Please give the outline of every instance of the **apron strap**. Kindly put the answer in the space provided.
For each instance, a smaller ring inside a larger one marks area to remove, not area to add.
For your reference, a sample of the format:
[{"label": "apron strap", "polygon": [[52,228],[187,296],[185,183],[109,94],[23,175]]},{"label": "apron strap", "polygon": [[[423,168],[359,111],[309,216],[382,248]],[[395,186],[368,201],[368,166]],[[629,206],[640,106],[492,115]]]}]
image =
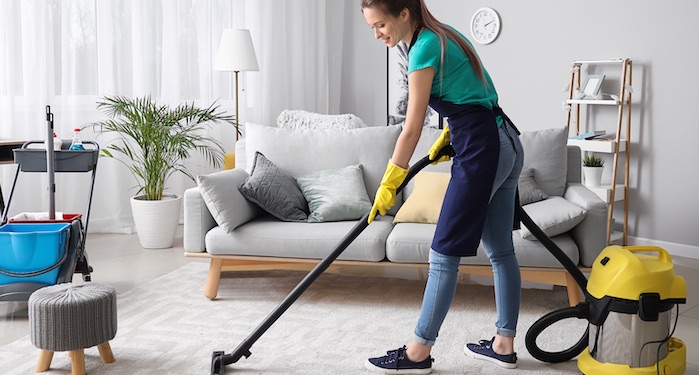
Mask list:
[{"label": "apron strap", "polygon": [[497,114],[495,115],[500,115],[503,119],[505,123],[512,127],[516,132],[519,136],[521,133],[519,130],[515,125],[505,113],[500,106],[496,105],[495,107],[494,105],[493,111]]}]

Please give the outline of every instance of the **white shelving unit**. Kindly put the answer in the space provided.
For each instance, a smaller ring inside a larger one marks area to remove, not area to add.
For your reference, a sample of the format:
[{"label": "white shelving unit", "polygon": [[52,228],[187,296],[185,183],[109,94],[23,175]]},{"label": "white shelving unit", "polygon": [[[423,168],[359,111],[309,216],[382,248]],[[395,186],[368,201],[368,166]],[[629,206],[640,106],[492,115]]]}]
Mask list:
[{"label": "white shelving unit", "polygon": [[613,105],[618,105],[621,103],[617,100],[609,99],[605,100],[601,99],[602,100],[588,99],[568,99],[566,104],[570,104],[599,105],[608,105],[615,106]]},{"label": "white shelving unit", "polygon": [[[604,185],[602,186],[587,186],[589,190],[593,191],[597,195],[604,201],[610,205],[611,200],[612,190],[612,186],[608,185]],[[612,201],[620,201],[624,200],[624,194],[625,186],[622,184],[616,184],[615,195],[615,199]]]},{"label": "white shelving unit", "polygon": [[[572,145],[580,147],[582,150],[586,151],[604,153],[609,153],[611,154],[615,152],[616,142],[613,140],[586,140],[568,139],[568,145]],[[625,152],[627,148],[627,140],[621,139],[619,143],[619,152]]]},{"label": "white shelving unit", "polygon": [[[588,187],[608,204],[608,215],[607,242],[621,241],[623,245],[627,245],[629,197],[630,143],[628,140],[630,135],[631,121],[631,108],[632,60],[625,58],[616,58],[605,60],[573,60],[567,102],[567,126],[570,135],[578,135],[582,133],[579,126],[581,109],[587,106],[607,106],[617,108],[618,112],[615,138],[577,140],[570,138],[567,144],[577,146],[584,152],[604,153],[613,155],[613,160],[611,184],[606,186]],[[619,96],[613,99],[574,99],[580,97],[578,94],[581,87],[581,71],[583,67],[616,64],[621,67]],[[613,213],[616,202],[623,202],[623,211],[622,232],[615,232],[613,226],[614,222]],[[618,175],[618,167],[621,153],[624,157],[625,165],[621,184]]]}]

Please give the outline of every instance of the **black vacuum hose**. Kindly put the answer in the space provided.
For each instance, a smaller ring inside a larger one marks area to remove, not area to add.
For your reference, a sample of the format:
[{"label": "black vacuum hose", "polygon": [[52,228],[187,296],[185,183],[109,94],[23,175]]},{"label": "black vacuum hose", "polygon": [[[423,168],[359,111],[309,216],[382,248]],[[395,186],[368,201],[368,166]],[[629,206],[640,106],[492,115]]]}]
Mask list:
[{"label": "black vacuum hose", "polygon": [[517,214],[520,220],[530,231],[564,267],[572,276],[582,291],[586,291],[588,280],[582,272],[577,266],[534,222],[520,205],[516,206]]},{"label": "black vacuum hose", "polygon": [[[574,307],[569,307],[554,311],[544,316],[534,323],[528,330],[525,337],[526,347],[532,356],[541,361],[552,363],[557,363],[567,361],[578,355],[587,347],[588,341],[588,328],[576,344],[568,349],[558,352],[548,352],[541,349],[537,346],[536,341],[537,337],[548,327],[560,320],[570,318],[588,319],[589,315],[588,302],[583,302]],[[565,268],[572,276],[585,295],[587,296],[587,283],[588,281],[583,273],[573,262],[534,222],[525,211],[522,207],[518,205],[517,212],[520,220]]]},{"label": "black vacuum hose", "polygon": [[588,311],[584,302],[576,306],[565,308],[551,312],[541,318],[532,325],[526,333],[525,342],[527,349],[533,357],[541,361],[552,363],[558,363],[570,360],[581,353],[588,345],[588,340],[589,330],[587,327],[584,334],[575,345],[563,351],[553,352],[544,351],[537,346],[536,339],[545,329],[561,320],[571,318],[585,318]]}]

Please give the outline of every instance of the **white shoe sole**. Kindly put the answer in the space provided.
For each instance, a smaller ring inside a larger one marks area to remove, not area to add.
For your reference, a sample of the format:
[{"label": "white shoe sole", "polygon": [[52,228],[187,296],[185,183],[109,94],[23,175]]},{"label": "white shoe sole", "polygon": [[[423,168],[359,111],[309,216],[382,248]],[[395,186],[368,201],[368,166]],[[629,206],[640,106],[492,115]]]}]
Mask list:
[{"label": "white shoe sole", "polygon": [[365,368],[370,371],[374,373],[381,374],[429,374],[432,372],[432,368],[422,369],[414,369],[394,370],[381,368],[374,365],[367,359],[365,362]]},{"label": "white shoe sole", "polygon": [[491,357],[473,352],[465,344],[463,348],[465,354],[473,358],[490,362],[502,368],[509,369],[514,369],[517,367],[517,363],[507,363]]}]

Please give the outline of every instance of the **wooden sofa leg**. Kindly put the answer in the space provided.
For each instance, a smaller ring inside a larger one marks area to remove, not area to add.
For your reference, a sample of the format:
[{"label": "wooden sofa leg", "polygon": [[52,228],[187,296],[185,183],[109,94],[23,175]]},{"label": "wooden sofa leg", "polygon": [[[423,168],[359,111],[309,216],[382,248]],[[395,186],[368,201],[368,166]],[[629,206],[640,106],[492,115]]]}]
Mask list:
[{"label": "wooden sofa leg", "polygon": [[570,306],[575,306],[579,303],[583,301],[583,295],[578,285],[573,277],[566,271],[567,291]]},{"label": "wooden sofa leg", "polygon": [[217,258],[211,258],[210,266],[204,293],[206,297],[212,300],[216,298],[218,291],[223,262],[223,259]]}]

